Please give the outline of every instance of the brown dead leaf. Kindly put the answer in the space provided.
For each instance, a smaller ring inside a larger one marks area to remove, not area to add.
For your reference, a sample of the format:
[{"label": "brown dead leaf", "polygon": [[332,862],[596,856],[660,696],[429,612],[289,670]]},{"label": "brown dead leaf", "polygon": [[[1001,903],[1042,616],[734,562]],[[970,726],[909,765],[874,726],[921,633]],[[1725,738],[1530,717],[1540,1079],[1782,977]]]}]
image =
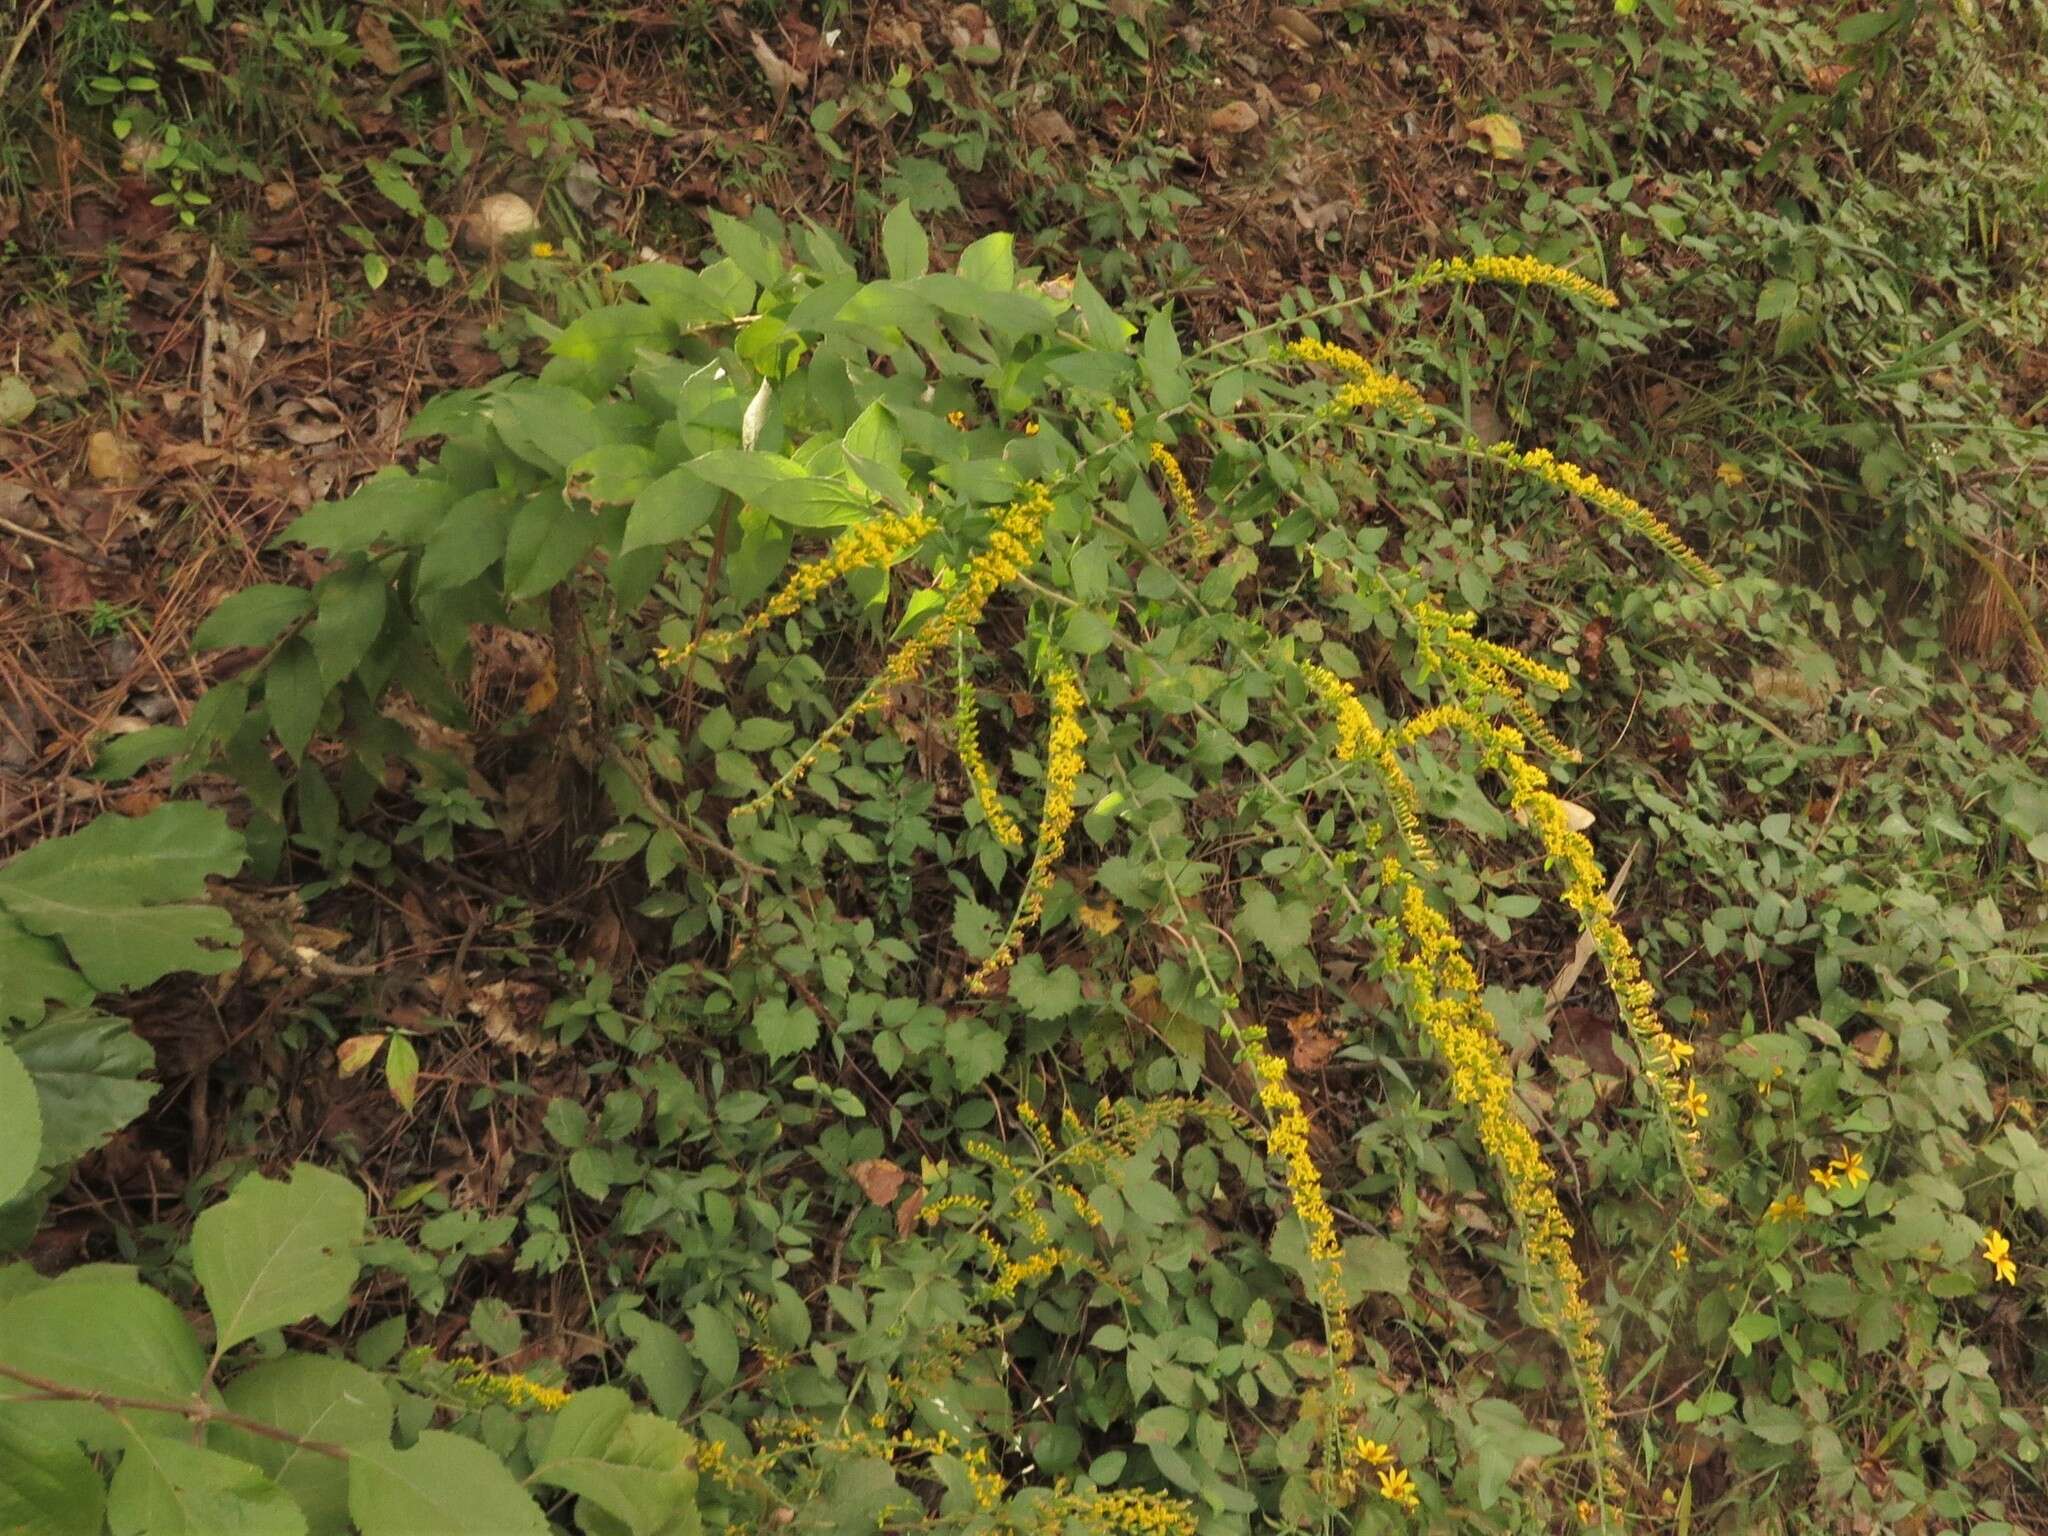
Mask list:
[{"label": "brown dead leaf", "polygon": [[1892,1038],[1882,1029],[1873,1027],[1856,1034],[1850,1042],[1855,1054],[1866,1068],[1876,1070],[1882,1067],[1890,1058],[1892,1051]]},{"label": "brown dead leaf", "polygon": [[955,5],[944,23],[944,32],[951,50],[966,63],[984,65],[995,63],[1001,57],[1002,47],[1000,36],[992,21],[980,5],[970,3]]},{"label": "brown dead leaf", "polygon": [[356,27],[356,37],[370,63],[385,76],[397,76],[403,71],[403,63],[389,24],[382,12],[372,6],[364,6],[359,15]]},{"label": "brown dead leaf", "polygon": [[291,208],[298,200],[297,189],[289,182],[277,181],[263,185],[261,197],[267,209],[275,213],[281,213]]},{"label": "brown dead leaf", "polygon": [[803,86],[807,80],[807,75],[780,57],[758,31],[749,30],[749,48],[774,92],[778,106],[792,89]]},{"label": "brown dead leaf", "polygon": [[134,484],[141,475],[141,461],[139,451],[133,443],[112,431],[103,429],[93,433],[88,441],[86,458],[88,471],[99,484]]},{"label": "brown dead leaf", "polygon": [[1077,134],[1066,118],[1058,110],[1043,108],[1027,115],[1022,122],[1023,137],[1029,142],[1040,147],[1056,147],[1074,145],[1077,141]]},{"label": "brown dead leaf", "polygon": [[36,564],[41,577],[42,596],[45,607],[54,612],[90,611],[97,601],[84,563],[61,549],[45,548],[36,555]]},{"label": "brown dead leaf", "polygon": [[1308,1072],[1319,1070],[1327,1064],[1342,1044],[1340,1035],[1322,1028],[1321,1013],[1310,1011],[1298,1014],[1288,1020],[1286,1026],[1291,1045],[1290,1056],[1292,1064],[1297,1071]]},{"label": "brown dead leaf", "polygon": [[323,395],[285,400],[280,404],[274,426],[279,433],[299,446],[316,446],[331,442],[345,435],[349,428],[340,407]]},{"label": "brown dead leaf", "polygon": [[876,1205],[887,1206],[894,1201],[907,1177],[906,1171],[888,1159],[875,1158],[856,1161],[849,1166],[850,1175],[866,1196]]},{"label": "brown dead leaf", "polygon": [[1294,49],[1301,50],[1317,46],[1323,41],[1324,33],[1320,26],[1304,13],[1292,6],[1282,5],[1273,8],[1269,13],[1269,18],[1283,45]]},{"label": "brown dead leaf", "polygon": [[926,1189],[921,1184],[898,1209],[896,1216],[896,1227],[899,1238],[908,1238],[915,1227],[926,1200]]},{"label": "brown dead leaf", "polygon": [[478,1019],[488,1040],[513,1053],[545,1060],[557,1053],[558,1043],[543,1036],[537,1027],[550,999],[547,989],[538,983],[515,979],[505,979],[471,988],[463,1009]]},{"label": "brown dead leaf", "polygon": [[1236,135],[1247,133],[1258,125],[1259,119],[1257,111],[1250,103],[1243,100],[1235,100],[1212,112],[1208,118],[1209,127],[1215,131]]}]

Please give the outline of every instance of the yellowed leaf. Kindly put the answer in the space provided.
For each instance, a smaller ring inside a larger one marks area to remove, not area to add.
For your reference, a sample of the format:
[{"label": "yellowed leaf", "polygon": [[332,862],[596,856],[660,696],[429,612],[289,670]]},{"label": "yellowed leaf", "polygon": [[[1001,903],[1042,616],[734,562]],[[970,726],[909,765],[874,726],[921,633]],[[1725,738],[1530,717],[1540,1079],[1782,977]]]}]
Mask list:
[{"label": "yellowed leaf", "polygon": [[345,1077],[352,1075],[370,1064],[384,1045],[386,1038],[383,1034],[366,1034],[347,1038],[336,1049],[337,1064],[340,1074]]},{"label": "yellowed leaf", "polygon": [[1523,153],[1525,146],[1523,134],[1516,122],[1505,114],[1493,113],[1469,121],[1464,125],[1468,131],[1486,140],[1491,153],[1495,158],[1512,158]]}]

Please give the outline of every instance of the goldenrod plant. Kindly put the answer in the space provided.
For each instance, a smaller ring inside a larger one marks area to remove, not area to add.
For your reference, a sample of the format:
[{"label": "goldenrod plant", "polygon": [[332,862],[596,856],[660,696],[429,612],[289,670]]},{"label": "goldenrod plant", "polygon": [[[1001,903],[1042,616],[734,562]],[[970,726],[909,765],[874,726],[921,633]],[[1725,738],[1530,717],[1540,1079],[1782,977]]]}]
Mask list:
[{"label": "goldenrod plant", "polygon": [[[618,274],[615,300],[564,327],[543,372],[435,402],[413,429],[441,451],[304,517],[286,536],[330,555],[319,584],[231,602],[203,638],[259,655],[173,745],[240,777],[275,828],[252,843],[331,845],[329,765],[308,743],[346,727],[344,776],[384,773],[386,751],[441,770],[374,719],[398,687],[445,711],[408,657],[459,667],[473,624],[530,622],[543,608],[573,702],[546,706],[563,754],[587,763],[617,816],[596,856],[638,866],[643,916],[670,920],[672,945],[749,980],[717,1007],[768,1068],[829,1051],[954,1097],[1012,1061],[1014,1020],[1104,1066],[1138,1061],[1133,1034],[1168,1047],[1122,1090],[1063,1091],[1057,1117],[1014,1095],[919,1164],[916,1206],[832,1261],[829,1305],[859,1319],[910,1282],[920,1320],[849,1355],[808,1350],[810,1307],[780,1274],[752,1273],[723,1323],[699,1273],[664,1267],[699,1336],[686,1350],[631,1322],[643,1368],[679,1350],[697,1366],[652,1377],[673,1405],[715,1386],[751,1402],[752,1423],[707,1410],[689,1464],[707,1520],[750,1529],[860,1463],[876,1482],[873,1524],[984,1520],[986,1529],[1184,1532],[1276,1520],[1296,1528],[1410,1529],[1448,1518],[1464,1484],[1425,1378],[1367,1297],[1389,1288],[1391,1241],[1347,1174],[1359,1113],[1296,1071],[1278,989],[1324,986],[1310,933],[1352,950],[1482,1157],[1513,1242],[1490,1251],[1562,1353],[1575,1391],[1578,1447],[1521,1488],[1522,1508],[1620,1528],[1645,1497],[1618,1429],[1606,1331],[1556,1164],[1465,940],[1480,805],[1534,840],[1518,882],[1557,902],[1603,965],[1633,1078],[1644,1170],[1716,1203],[1700,1146],[1716,1090],[1664,1019],[1587,834],[1572,823],[1552,776],[1588,755],[1543,718],[1576,681],[1386,559],[1363,508],[1379,463],[1505,468],[1569,493],[1648,542],[1639,584],[1716,579],[1666,517],[1543,449],[1481,448],[1374,328],[1404,292],[1492,284],[1597,312],[1620,302],[1603,284],[1527,257],[1460,257],[1187,349],[1166,312],[1126,321],[1079,275],[1046,281],[991,235],[935,271],[926,237],[901,209],[885,225],[886,279],[863,282],[829,240],[714,216],[721,256],[699,269],[651,264]],[[1201,1307],[1243,1329],[1241,1399],[1263,1405],[1236,1427],[1150,1330],[1191,1263],[1195,1212],[1248,1276]],[[1095,1413],[1129,1413],[1137,1453],[1082,1461],[1046,1346],[1047,1319],[1099,1342],[1085,1374]],[[567,1418],[582,1399],[482,1365],[415,1363],[445,1405]],[[621,1167],[588,1117],[550,1115],[575,1188],[602,1199]],[[1059,957],[1074,943],[1121,946],[1128,979],[1090,1000]],[[867,937],[824,969],[804,938],[851,900]],[[904,836],[944,871],[952,922],[927,930]],[[845,859],[874,878],[861,895],[832,875],[789,884],[796,860]],[[917,955],[924,978],[909,992],[848,989]],[[861,1093],[802,1076],[818,1103],[866,1116]],[[582,1012],[620,1040],[640,1037],[597,990]],[[1019,1456],[1004,1425],[1044,1419],[1040,1457]],[[885,1205],[910,1175],[872,1163],[864,1188]],[[989,1416],[1017,1370],[1039,1380],[1034,1399]],[[283,693],[312,675],[327,692],[317,711]],[[287,781],[255,745],[270,732],[295,770]],[[565,1251],[559,1228],[529,1241],[533,1263]],[[1354,1011],[1342,1026],[1363,1041],[1383,1023]]]}]

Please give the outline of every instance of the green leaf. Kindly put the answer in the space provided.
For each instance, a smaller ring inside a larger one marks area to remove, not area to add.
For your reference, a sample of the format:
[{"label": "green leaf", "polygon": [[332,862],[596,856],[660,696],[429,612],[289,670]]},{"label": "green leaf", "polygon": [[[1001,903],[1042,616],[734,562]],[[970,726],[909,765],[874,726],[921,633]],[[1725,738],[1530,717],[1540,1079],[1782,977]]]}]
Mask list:
[{"label": "green leaf", "polygon": [[960,254],[956,269],[961,278],[978,286],[998,292],[1010,292],[1016,287],[1016,267],[1014,253],[1015,236],[1006,232],[995,232],[976,240]]},{"label": "green leaf", "polygon": [[324,577],[315,593],[319,609],[310,629],[310,638],[318,661],[322,686],[333,687],[357,669],[382,630],[388,602],[387,584],[382,574],[370,565],[353,565]]},{"label": "green leaf", "polygon": [[1343,1244],[1342,1265],[1346,1288],[1359,1295],[1375,1293],[1404,1296],[1409,1292],[1411,1281],[1411,1265],[1408,1253],[1400,1244],[1384,1236],[1366,1235],[1349,1239]]},{"label": "green leaf", "polygon": [[[241,1373],[222,1391],[229,1410],[305,1439],[348,1447],[389,1444],[394,1409],[389,1393],[377,1376],[348,1361],[312,1354],[288,1354]],[[217,1422],[210,1432],[214,1447],[257,1466],[299,1504],[312,1536],[339,1536],[348,1529],[348,1474],[346,1461]]]},{"label": "green leaf", "polygon": [[343,1305],[361,1268],[352,1248],[362,1240],[366,1218],[365,1195],[352,1181],[329,1171],[299,1163],[284,1184],[253,1174],[241,1180],[227,1200],[200,1214],[192,1235],[193,1270],[217,1325],[217,1354],[260,1333]]},{"label": "green leaf", "polygon": [[1167,410],[1186,404],[1192,397],[1192,388],[1187,377],[1179,342],[1170,316],[1165,311],[1156,311],[1148,321],[1144,336],[1142,357],[1148,383],[1160,405]]},{"label": "green leaf", "polygon": [[296,638],[280,648],[264,674],[264,695],[274,732],[296,763],[301,759],[316,727],[327,695],[321,680],[319,664],[309,641]]},{"label": "green leaf", "polygon": [[25,1065],[5,1042],[0,1042],[0,1204],[16,1197],[34,1175],[42,1156],[43,1122],[36,1086]]},{"label": "green leaf", "polygon": [[[127,1276],[118,1273],[75,1276],[0,1304],[0,1365],[73,1388],[144,1399],[182,1402],[200,1391],[205,1367],[200,1347],[184,1317],[166,1298]],[[117,1421],[102,1409],[83,1402],[38,1405],[38,1428],[105,1446],[118,1441]],[[185,1425],[183,1416],[123,1409],[125,1421],[139,1432],[178,1433]]]},{"label": "green leaf", "polygon": [[1468,1439],[1477,1464],[1477,1505],[1482,1509],[1490,1509],[1498,1500],[1518,1466],[1527,1457],[1545,1458],[1563,1449],[1563,1441],[1528,1426],[1520,1408],[1508,1401],[1484,1398],[1472,1406],[1473,1426]]},{"label": "green leaf", "polygon": [[707,524],[717,509],[722,491],[687,465],[677,467],[646,485],[634,499],[621,544],[621,554],[648,547],[666,545],[688,537]]},{"label": "green leaf", "polygon": [[549,1536],[549,1526],[542,1512],[496,1455],[478,1443],[444,1431],[424,1430],[413,1447],[402,1452],[387,1446],[356,1450],[348,1466],[349,1514],[364,1536]]},{"label": "green leaf", "polygon": [[208,875],[227,877],[239,871],[245,857],[243,841],[219,812],[190,803],[172,803],[134,820],[106,814],[76,833],[37,844],[0,869],[0,905],[29,931],[60,939],[89,983],[103,992],[147,985],[176,970],[215,974],[237,965],[239,932],[221,909],[199,903]]},{"label": "green leaf", "polygon": [[708,209],[705,215],[712,228],[714,239],[740,272],[762,288],[772,287],[783,276],[784,268],[780,253],[759,230],[715,209]]},{"label": "green leaf", "polygon": [[697,1303],[688,1310],[693,1332],[689,1342],[692,1352],[715,1384],[728,1385],[737,1378],[740,1361],[739,1343],[731,1322],[712,1303]]},{"label": "green leaf", "polygon": [[31,934],[0,908],[0,1023],[32,1021],[41,1017],[49,1003],[77,1005],[90,1002],[95,995],[94,989],[70,964],[61,945],[49,938]]},{"label": "green leaf", "polygon": [[416,1046],[407,1035],[393,1034],[385,1059],[386,1080],[395,1100],[404,1111],[411,1113],[416,1102],[417,1080],[420,1064]]},{"label": "green leaf", "polygon": [[[144,1076],[154,1067],[154,1053],[123,1019],[84,1009],[66,1009],[14,1036],[11,1045],[34,1082],[42,1113],[42,1163],[55,1166],[81,1156],[142,1114],[158,1090]],[[0,1110],[0,1128],[9,1118]]]},{"label": "green leaf", "polygon": [[[604,1387],[578,1392],[555,1416],[544,1451],[529,1480],[575,1493],[620,1523],[629,1536],[698,1536],[702,1526],[696,1507],[697,1477],[690,1460],[695,1444],[681,1428],[632,1409],[631,1399],[619,1388]],[[579,1510],[580,1524],[593,1528]]]},{"label": "green leaf", "polygon": [[586,453],[607,441],[606,431],[591,401],[577,392],[559,386],[522,382],[500,393],[488,408],[491,422],[512,452],[538,468],[560,473]]},{"label": "green leaf", "polygon": [[599,538],[603,524],[586,511],[571,509],[558,491],[545,489],[528,496],[513,515],[507,533],[504,555],[504,587],[507,598],[516,601],[532,598],[550,590],[572,572]]},{"label": "green leaf", "polygon": [[606,443],[588,451],[567,468],[566,491],[576,502],[594,505],[628,505],[653,480],[656,461],[654,453],[646,447],[629,443]]},{"label": "green leaf", "polygon": [[1250,888],[1234,924],[1235,932],[1260,944],[1277,958],[1283,958],[1306,948],[1310,941],[1314,908],[1307,901],[1280,903],[1263,885]]},{"label": "green leaf", "polygon": [[43,1437],[9,1415],[0,1415],[0,1531],[12,1536],[101,1536],[106,1491],[94,1464],[74,1442]]},{"label": "green leaf", "polygon": [[634,290],[661,316],[685,331],[721,323],[729,318],[696,272],[669,263],[651,263],[623,270],[618,279]]},{"label": "green leaf", "polygon": [[929,240],[907,202],[898,202],[884,218],[881,232],[883,251],[889,278],[896,281],[905,281],[924,276],[930,268]]},{"label": "green leaf", "polygon": [[194,650],[266,645],[312,608],[312,594],[308,589],[275,584],[258,584],[227,597],[207,618],[192,636]]},{"label": "green leaf", "polygon": [[107,1520],[112,1536],[307,1536],[306,1519],[291,1498],[249,1463],[166,1436],[147,1435],[132,1437],[112,1478],[107,1501]]},{"label": "green leaf", "polygon": [[786,525],[805,528],[838,527],[859,521],[868,509],[868,503],[840,480],[814,476],[793,461],[778,454],[734,449],[717,449],[698,456],[686,466],[702,479],[731,492]]},{"label": "green leaf", "polygon": [[513,516],[519,507],[506,492],[491,487],[463,498],[454,505],[430,537],[420,557],[414,579],[417,593],[452,590],[474,579],[503,557]]},{"label": "green leaf", "polygon": [[774,1062],[808,1049],[816,1044],[820,1035],[820,1021],[808,1006],[792,1006],[786,998],[773,997],[762,1000],[756,1007],[753,1022],[762,1047]]}]

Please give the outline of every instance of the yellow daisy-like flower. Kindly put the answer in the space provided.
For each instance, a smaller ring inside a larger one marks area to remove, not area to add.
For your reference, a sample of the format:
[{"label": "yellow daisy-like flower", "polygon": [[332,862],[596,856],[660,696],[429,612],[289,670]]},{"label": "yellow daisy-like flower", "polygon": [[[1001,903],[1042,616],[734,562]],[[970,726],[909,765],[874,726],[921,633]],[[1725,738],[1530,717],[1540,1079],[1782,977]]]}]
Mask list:
[{"label": "yellow daisy-like flower", "polygon": [[536,258],[545,259],[553,257],[557,251],[552,243],[545,241],[534,242],[530,249],[530,255]]},{"label": "yellow daisy-like flower", "polygon": [[1359,1434],[1354,1440],[1350,1448],[1353,1459],[1366,1465],[1377,1467],[1389,1465],[1394,1461],[1393,1453],[1387,1445]]},{"label": "yellow daisy-like flower", "polygon": [[1865,1167],[1861,1152],[1850,1150],[1844,1142],[1839,1148],[1838,1155],[1828,1163],[1830,1170],[1837,1174],[1849,1188],[1855,1189],[1869,1182],[1870,1176]]},{"label": "yellow daisy-like flower", "polygon": [[1682,1240],[1674,1243],[1670,1251],[1670,1256],[1675,1269],[1684,1269],[1689,1263],[1689,1249]]},{"label": "yellow daisy-like flower", "polygon": [[1809,1177],[1815,1185],[1825,1192],[1831,1192],[1841,1185],[1841,1177],[1832,1168],[1816,1165],[1809,1170]]},{"label": "yellow daisy-like flower", "polygon": [[1796,1191],[1787,1196],[1771,1202],[1765,1214],[1765,1220],[1775,1222],[1803,1218],[1808,1212],[1802,1195]]},{"label": "yellow daisy-like flower", "polygon": [[1380,1497],[1411,1511],[1419,1507],[1419,1497],[1412,1477],[1406,1468],[1382,1469],[1378,1474],[1378,1492]]},{"label": "yellow daisy-like flower", "polygon": [[1983,1257],[1992,1267],[1996,1279],[2010,1285],[2017,1285],[2017,1268],[2012,1258],[2009,1241],[1996,1229],[1987,1229],[1984,1235],[1984,1246]]},{"label": "yellow daisy-like flower", "polygon": [[1730,489],[1741,487],[1746,481],[1746,475],[1740,466],[1728,461],[1722,461],[1716,465],[1715,475],[1718,481]]},{"label": "yellow daisy-like flower", "polygon": [[1609,309],[1619,307],[1620,299],[1611,290],[1565,268],[1526,255],[1510,257],[1492,256],[1451,258],[1430,263],[1416,276],[1419,287],[1456,281],[1468,285],[1481,280],[1528,288],[1539,287],[1567,294]]},{"label": "yellow daisy-like flower", "polygon": [[1569,461],[1558,458],[1547,449],[1520,450],[1509,444],[1497,444],[1488,451],[1504,465],[1581,498],[1657,545],[1707,587],[1719,587],[1723,578],[1684,542],[1674,530],[1644,504],[1605,484],[1596,475]]},{"label": "yellow daisy-like flower", "polygon": [[1704,1119],[1711,1108],[1708,1096],[1695,1080],[1687,1080],[1681,1106],[1686,1114],[1696,1123]]}]

